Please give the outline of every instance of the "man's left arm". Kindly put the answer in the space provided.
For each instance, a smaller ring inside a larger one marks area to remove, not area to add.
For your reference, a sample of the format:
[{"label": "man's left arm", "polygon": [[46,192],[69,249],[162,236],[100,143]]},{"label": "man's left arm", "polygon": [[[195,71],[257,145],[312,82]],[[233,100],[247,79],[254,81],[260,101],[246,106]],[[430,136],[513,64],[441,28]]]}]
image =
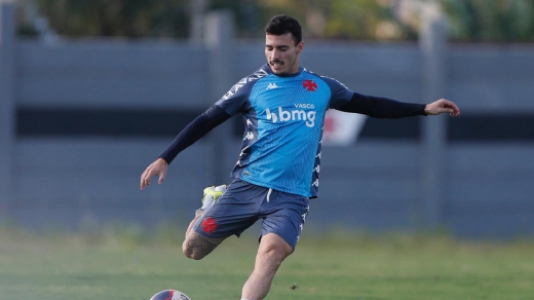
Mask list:
[{"label": "man's left arm", "polygon": [[380,97],[371,96],[354,93],[351,99],[336,109],[347,112],[364,114],[376,118],[398,118],[422,115],[435,115],[443,113],[448,113],[452,116],[456,116],[460,114],[458,107],[452,102],[445,99],[441,99],[427,105],[421,104],[400,102],[396,100]]}]

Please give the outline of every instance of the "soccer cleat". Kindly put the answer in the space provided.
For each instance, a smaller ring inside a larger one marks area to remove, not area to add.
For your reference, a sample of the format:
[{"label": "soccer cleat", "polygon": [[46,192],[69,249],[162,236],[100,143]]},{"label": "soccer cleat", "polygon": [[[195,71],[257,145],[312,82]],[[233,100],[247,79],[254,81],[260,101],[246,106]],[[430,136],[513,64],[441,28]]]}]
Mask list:
[{"label": "soccer cleat", "polygon": [[202,201],[203,205],[206,201],[211,201],[213,202],[217,200],[226,190],[226,185],[221,185],[216,187],[214,186],[205,188],[203,191],[203,196]]},{"label": "soccer cleat", "polygon": [[203,191],[203,198],[201,199],[203,206],[202,204],[202,209],[206,209],[210,206],[219,198],[226,192],[226,185],[221,185],[216,187],[214,186],[205,188]]}]

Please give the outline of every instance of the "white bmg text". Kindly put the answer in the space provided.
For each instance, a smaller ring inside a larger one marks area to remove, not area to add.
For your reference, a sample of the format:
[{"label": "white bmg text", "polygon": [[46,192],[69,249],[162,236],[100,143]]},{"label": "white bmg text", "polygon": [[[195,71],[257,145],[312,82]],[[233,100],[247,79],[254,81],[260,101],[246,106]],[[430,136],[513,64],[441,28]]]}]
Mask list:
[{"label": "white bmg text", "polygon": [[[278,107],[278,113],[271,112],[269,108],[266,109],[266,116],[268,120],[272,120],[273,123],[279,122],[298,121],[304,121],[307,127],[313,128],[315,124],[316,112],[312,110],[308,111],[297,109],[289,110],[285,110],[281,107]],[[314,108],[314,104],[295,104],[295,107],[302,108]]]}]

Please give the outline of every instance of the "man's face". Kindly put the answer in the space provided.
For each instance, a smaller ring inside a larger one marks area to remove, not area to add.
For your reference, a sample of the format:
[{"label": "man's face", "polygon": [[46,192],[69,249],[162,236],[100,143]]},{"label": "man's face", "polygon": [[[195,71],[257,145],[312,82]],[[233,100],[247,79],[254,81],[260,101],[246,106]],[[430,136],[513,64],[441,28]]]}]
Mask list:
[{"label": "man's face", "polygon": [[291,33],[287,33],[283,35],[274,35],[266,34],[265,52],[268,63],[274,74],[280,75],[283,74],[293,74],[298,72],[299,68],[299,55],[303,49],[303,43],[302,41],[296,45]]}]

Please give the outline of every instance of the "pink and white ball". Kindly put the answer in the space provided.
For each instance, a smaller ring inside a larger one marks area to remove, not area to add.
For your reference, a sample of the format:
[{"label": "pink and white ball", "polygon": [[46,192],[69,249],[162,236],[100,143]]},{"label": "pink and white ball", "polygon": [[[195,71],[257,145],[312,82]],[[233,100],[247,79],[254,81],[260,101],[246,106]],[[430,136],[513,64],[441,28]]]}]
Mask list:
[{"label": "pink and white ball", "polygon": [[176,290],[164,290],[159,292],[150,298],[150,300],[191,300],[188,296],[181,292]]}]

